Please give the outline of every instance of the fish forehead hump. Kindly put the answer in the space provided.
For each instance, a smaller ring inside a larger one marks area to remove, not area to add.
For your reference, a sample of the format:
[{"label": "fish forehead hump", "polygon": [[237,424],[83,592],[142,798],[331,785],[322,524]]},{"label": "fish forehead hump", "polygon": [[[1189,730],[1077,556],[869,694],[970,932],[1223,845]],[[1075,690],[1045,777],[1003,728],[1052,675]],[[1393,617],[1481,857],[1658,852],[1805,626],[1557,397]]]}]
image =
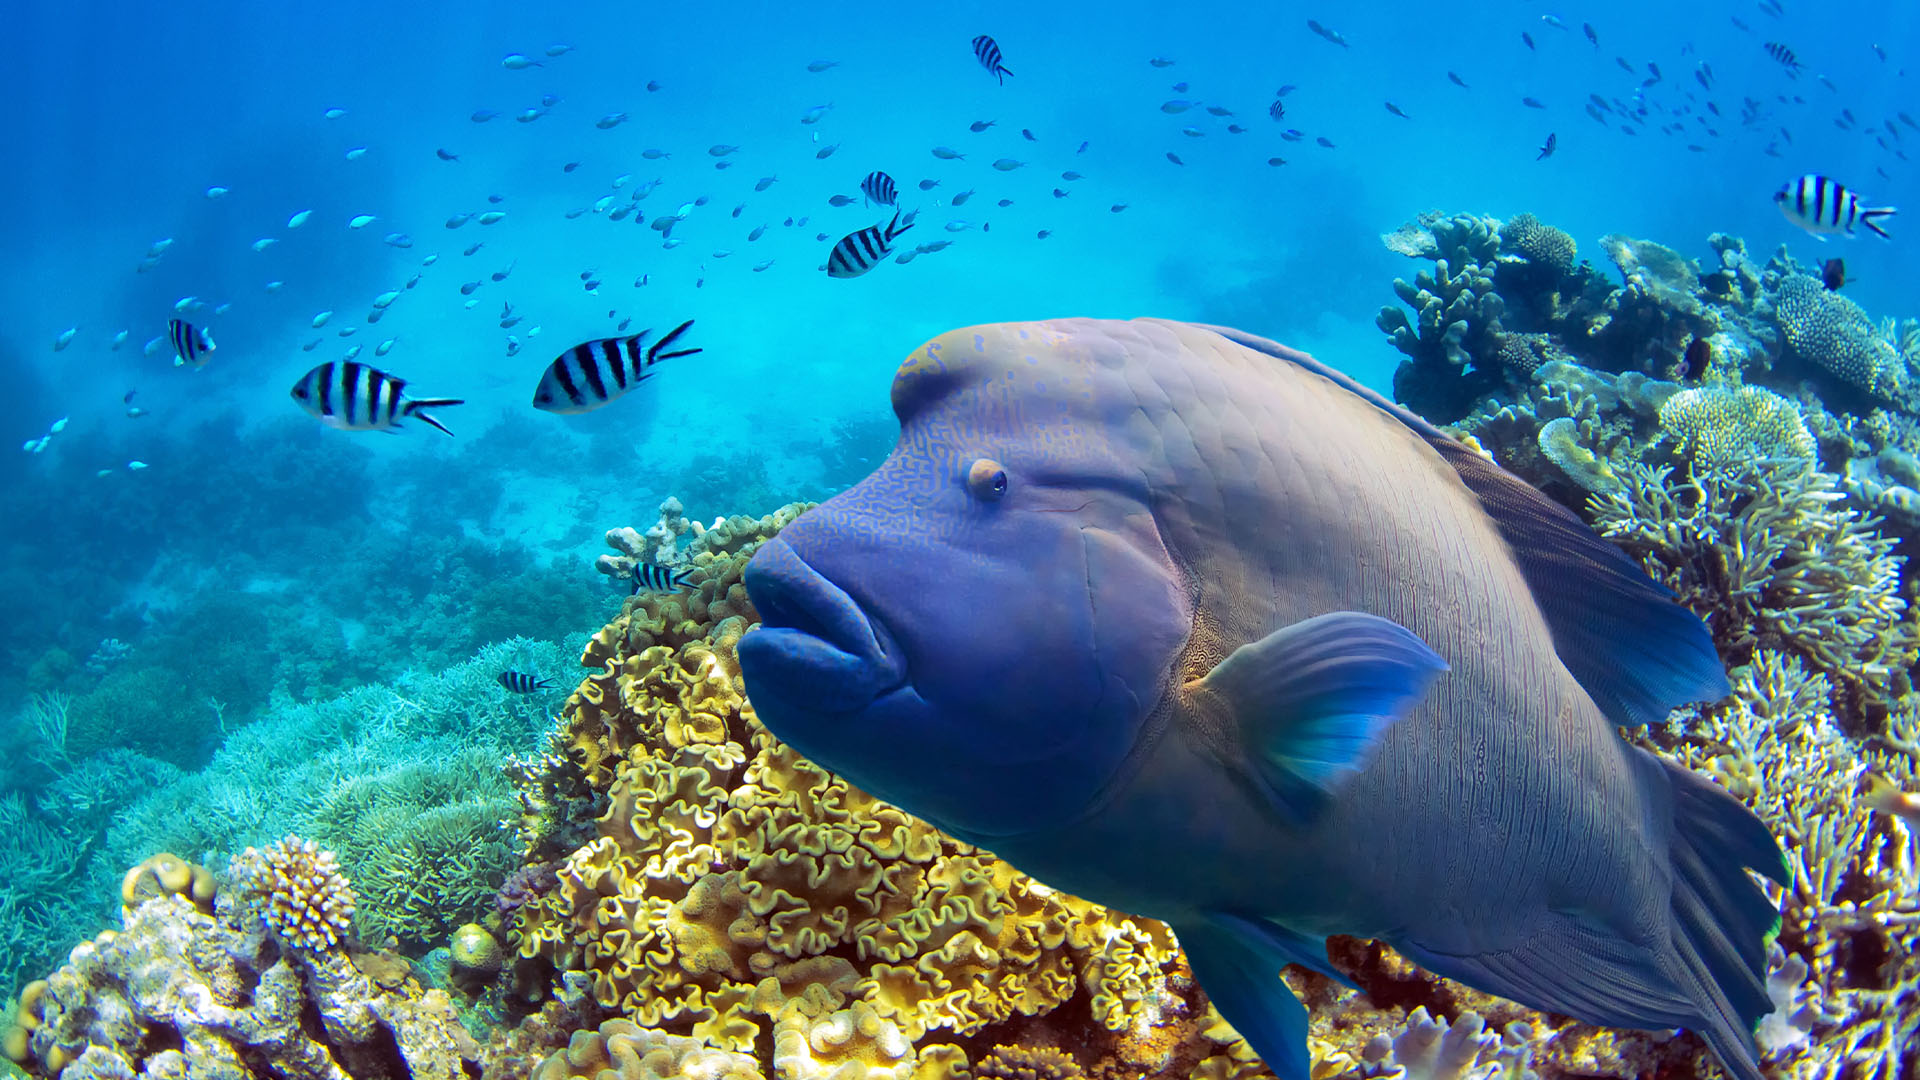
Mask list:
[{"label": "fish forehead hump", "polygon": [[[1296,573],[1315,563],[1335,575],[1393,565],[1392,550],[1405,546],[1426,549],[1419,563],[1505,561],[1505,546],[1456,472],[1403,417],[1320,375],[1309,356],[1282,349],[1282,357],[1257,352],[1202,326],[1158,320],[1064,319],[968,327],[937,336],[899,365],[892,388],[893,406],[903,425],[938,424],[946,413],[963,415],[969,429],[997,429],[1029,449],[1078,447],[1139,473],[1153,491],[1153,511],[1169,544],[1194,572],[1204,563],[1220,564],[1228,552],[1276,549]],[[1315,529],[1370,533],[1386,549],[1339,547]],[[1272,580],[1259,590],[1271,594],[1281,583]]]}]

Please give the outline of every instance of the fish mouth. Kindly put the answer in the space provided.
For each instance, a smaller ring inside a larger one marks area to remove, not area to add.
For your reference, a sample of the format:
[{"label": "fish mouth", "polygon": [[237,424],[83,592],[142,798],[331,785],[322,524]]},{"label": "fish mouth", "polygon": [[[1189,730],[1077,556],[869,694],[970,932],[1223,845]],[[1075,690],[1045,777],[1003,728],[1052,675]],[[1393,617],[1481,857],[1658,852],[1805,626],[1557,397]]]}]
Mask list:
[{"label": "fish mouth", "polygon": [[789,544],[776,536],[762,545],[744,573],[748,597],[761,618],[760,628],[740,639],[739,656],[750,697],[765,721],[767,712],[849,713],[859,711],[906,682],[905,659],[886,630],[848,593],[803,560]]}]

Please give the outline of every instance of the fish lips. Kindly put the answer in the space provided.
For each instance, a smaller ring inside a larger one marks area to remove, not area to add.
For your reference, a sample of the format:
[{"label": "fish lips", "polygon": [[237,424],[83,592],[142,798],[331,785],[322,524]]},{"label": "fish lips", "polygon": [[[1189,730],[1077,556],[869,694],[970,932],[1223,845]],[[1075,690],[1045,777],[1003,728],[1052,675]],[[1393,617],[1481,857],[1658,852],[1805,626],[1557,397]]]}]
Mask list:
[{"label": "fish lips", "polygon": [[762,545],[745,571],[745,587],[763,623],[739,643],[739,657],[751,697],[762,714],[795,710],[816,714],[856,713],[908,681],[904,656],[883,626],[873,620],[853,597],[805,562],[791,546],[776,536]]}]

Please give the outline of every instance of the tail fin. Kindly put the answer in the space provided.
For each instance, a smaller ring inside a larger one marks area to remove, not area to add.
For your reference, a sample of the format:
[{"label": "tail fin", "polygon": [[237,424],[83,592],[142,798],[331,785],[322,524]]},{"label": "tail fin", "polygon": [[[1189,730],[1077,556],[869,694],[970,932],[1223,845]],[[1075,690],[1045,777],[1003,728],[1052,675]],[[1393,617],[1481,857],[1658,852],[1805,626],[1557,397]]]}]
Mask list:
[{"label": "tail fin", "polygon": [[670,331],[650,347],[646,354],[646,365],[650,366],[663,360],[703,352],[702,348],[681,349],[673,351],[666,351],[692,324],[693,320],[687,320]]},{"label": "tail fin", "polygon": [[1883,238],[1891,239],[1890,234],[1876,222],[1875,218],[1890,216],[1898,212],[1896,207],[1880,207],[1878,208],[1863,208],[1859,211],[1858,219],[1861,224]]},{"label": "tail fin", "polygon": [[1731,795],[1695,772],[1663,762],[1673,795],[1673,834],[1671,839],[1673,944],[1684,969],[1677,981],[1695,998],[1704,1015],[1700,1032],[1733,1076],[1758,1078],[1753,1032],[1760,1019],[1774,1008],[1765,986],[1767,948],[1782,923],[1778,910],[1746,875],[1749,868],[1786,887],[1791,879],[1783,853],[1766,826]]},{"label": "tail fin", "polygon": [[406,402],[403,411],[404,416],[416,418],[452,437],[453,433],[436,419],[424,412],[424,409],[454,406],[465,403],[463,399],[413,399]]},{"label": "tail fin", "polygon": [[1753,1033],[1760,1018],[1773,1009],[1765,986],[1766,947],[1781,923],[1778,912],[1746,874],[1749,867],[1784,885],[1789,878],[1783,854],[1763,823],[1731,796],[1705,778],[1636,750],[1630,753],[1648,800],[1665,804],[1671,811],[1668,940],[1636,947],[1621,939],[1615,930],[1589,922],[1576,913],[1555,913],[1527,940],[1504,950],[1467,955],[1436,952],[1400,938],[1391,942],[1398,951],[1436,973],[1541,1010],[1565,1013],[1601,1026],[1632,1028],[1683,1027],[1700,1033],[1732,1080],[1763,1080]]}]

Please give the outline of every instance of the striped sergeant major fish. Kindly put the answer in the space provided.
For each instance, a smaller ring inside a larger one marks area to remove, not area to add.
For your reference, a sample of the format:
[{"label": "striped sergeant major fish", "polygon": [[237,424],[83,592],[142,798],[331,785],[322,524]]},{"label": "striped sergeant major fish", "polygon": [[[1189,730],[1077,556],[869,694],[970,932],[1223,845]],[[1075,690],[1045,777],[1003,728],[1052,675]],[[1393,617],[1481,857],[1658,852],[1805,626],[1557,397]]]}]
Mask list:
[{"label": "striped sergeant major fish", "polygon": [[993,38],[983,34],[972,39],[973,52],[982,67],[995,76],[1003,86],[1005,77],[1014,74],[1003,66],[1001,50]]},{"label": "striped sergeant major fish", "polygon": [[641,592],[672,592],[690,586],[691,580],[688,567],[669,568],[650,562],[636,560],[631,572],[632,594],[637,595]]},{"label": "striped sergeant major fish", "polygon": [[1767,54],[1786,69],[1790,76],[1797,78],[1799,73],[1803,66],[1791,48],[1778,42],[1765,42],[1764,47]]},{"label": "striped sergeant major fish", "polygon": [[1817,174],[1807,174],[1784,185],[1774,195],[1775,203],[1790,222],[1823,239],[1828,233],[1852,236],[1856,222],[1885,239],[1891,237],[1875,220],[1898,212],[1895,207],[1867,207],[1862,205],[1857,195],[1839,182]]},{"label": "striped sergeant major fish", "polygon": [[868,203],[889,206],[897,205],[897,188],[894,180],[885,172],[876,170],[868,174],[861,184],[860,188]]},{"label": "striped sergeant major fish", "polygon": [[533,398],[534,408],[565,415],[584,413],[599,408],[628,392],[653,373],[646,369],[663,360],[702,352],[700,348],[670,349],[692,323],[691,319],[674,328],[648,348],[642,347],[651,330],[625,337],[592,340],[575,346],[558,356],[543,374]]},{"label": "striped sergeant major fish", "polygon": [[840,240],[834,247],[826,265],[826,272],[830,277],[841,278],[857,277],[869,271],[891,253],[893,241],[901,234],[911,228],[914,213],[910,212],[903,224],[897,208],[892,219],[887,226],[874,225],[850,234]]},{"label": "striped sergeant major fish", "polygon": [[175,366],[185,366],[204,367],[209,359],[207,355],[217,348],[205,328],[198,328],[180,319],[170,319],[168,325],[169,337],[175,352]]},{"label": "striped sergeant major fish", "polygon": [[554,687],[552,681],[533,675],[513,670],[500,672],[496,681],[505,689],[515,694],[528,695]]},{"label": "striped sergeant major fish", "polygon": [[405,418],[416,418],[450,436],[452,432],[424,410],[462,404],[464,400],[443,398],[409,399],[403,392],[406,382],[370,366],[349,360],[324,362],[307,372],[293,387],[290,395],[307,411],[328,426],[351,431],[394,431]]}]

